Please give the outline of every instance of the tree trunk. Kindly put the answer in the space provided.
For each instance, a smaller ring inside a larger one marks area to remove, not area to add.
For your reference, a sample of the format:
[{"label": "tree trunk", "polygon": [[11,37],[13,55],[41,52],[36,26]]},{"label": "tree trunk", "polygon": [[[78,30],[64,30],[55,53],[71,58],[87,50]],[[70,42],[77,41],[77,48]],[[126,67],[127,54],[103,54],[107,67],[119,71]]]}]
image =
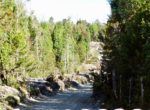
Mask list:
[{"label": "tree trunk", "polygon": [[130,78],[129,81],[129,108],[131,105],[131,98],[132,86],[132,78]]},{"label": "tree trunk", "polygon": [[143,81],[143,77],[140,78],[141,88],[141,103],[143,106],[143,102],[144,98],[143,100],[144,94],[144,90]]},{"label": "tree trunk", "polygon": [[112,82],[113,92],[116,99],[117,99],[116,84],[116,74],[114,69],[112,72]]},{"label": "tree trunk", "polygon": [[119,77],[120,81],[118,82],[120,82],[119,95],[120,103],[122,99],[122,76],[120,75]]}]

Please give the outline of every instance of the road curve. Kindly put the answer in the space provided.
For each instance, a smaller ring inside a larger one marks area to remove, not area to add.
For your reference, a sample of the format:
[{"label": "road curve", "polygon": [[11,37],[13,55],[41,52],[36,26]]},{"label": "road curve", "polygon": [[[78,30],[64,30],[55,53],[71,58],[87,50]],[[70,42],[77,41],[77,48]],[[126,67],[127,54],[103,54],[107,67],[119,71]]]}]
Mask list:
[{"label": "road curve", "polygon": [[98,110],[98,108],[94,102],[93,102],[91,98],[92,92],[92,86],[90,85],[84,85],[79,88],[80,89],[75,90],[71,90],[60,93],[58,93],[58,94],[54,96],[48,97],[39,98],[38,100],[34,101],[29,104],[20,106],[20,110]]}]

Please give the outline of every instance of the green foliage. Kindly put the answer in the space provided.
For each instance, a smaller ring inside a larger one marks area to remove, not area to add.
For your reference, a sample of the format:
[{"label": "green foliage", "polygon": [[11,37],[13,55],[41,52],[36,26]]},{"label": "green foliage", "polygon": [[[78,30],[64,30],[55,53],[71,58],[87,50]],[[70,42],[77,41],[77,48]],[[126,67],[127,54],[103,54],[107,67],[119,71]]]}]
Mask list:
[{"label": "green foliage", "polygon": [[62,23],[60,22],[58,22],[55,26],[53,34],[53,43],[54,41],[53,45],[55,52],[56,57],[56,61],[59,62],[61,61],[61,57],[63,53],[63,49],[65,45],[65,39],[66,41],[65,37],[67,36],[63,36],[64,31],[64,27]]},{"label": "green foliage", "polygon": [[86,60],[88,51],[89,51],[89,45],[91,38],[90,40],[91,36],[88,25],[89,24],[85,21],[78,21],[76,25],[76,34],[75,38],[77,46],[76,47],[76,51],[79,55],[80,59],[80,62],[84,62],[82,61]]},{"label": "green foliage", "polygon": [[[112,94],[112,97],[115,101],[115,99],[116,98],[116,103],[120,103],[117,100],[121,101],[123,103],[120,105],[131,108],[136,106],[147,107],[149,108],[149,106],[143,106],[150,102],[145,96],[148,96],[147,91],[148,93],[149,86],[145,84],[150,81],[149,80],[149,70],[150,66],[148,62],[149,62],[149,40],[150,30],[149,32],[150,24],[150,1],[148,0],[111,0],[110,2],[112,10],[112,15],[109,20],[107,27],[107,35],[105,39],[104,40],[105,45],[104,48],[104,58],[103,60],[104,62],[102,66],[102,72],[100,73],[107,73],[105,78],[109,76],[106,76],[110,74],[115,70],[116,78],[115,80],[116,84],[116,91],[117,97],[116,97],[114,98],[115,94]],[[114,89],[112,85],[109,85],[111,84],[114,77],[110,75],[109,78],[105,79],[107,83],[104,84],[104,86],[108,87],[109,94],[113,93]],[[143,85],[145,92],[141,93],[142,89],[141,85]],[[143,82],[141,82],[141,78],[143,78]],[[144,94],[144,96],[141,95]]]},{"label": "green foliage", "polygon": [[99,38],[99,34],[101,30],[101,26],[99,22],[97,21],[96,21],[89,26],[89,27],[91,35],[91,39],[94,41],[99,41],[100,39]]},{"label": "green foliage", "polygon": [[42,22],[38,21],[36,17],[31,14],[30,16],[27,15],[21,0],[5,0],[2,2],[0,2],[0,21],[1,19],[0,26],[0,75],[5,76],[0,80],[6,80],[7,85],[18,87],[17,82],[17,78],[34,77],[45,77],[59,70],[59,72],[63,74],[68,73],[73,73],[77,69],[79,64],[83,63],[87,59],[87,55],[89,50],[89,44],[91,40],[98,40],[103,33],[101,24],[97,21],[91,24],[87,23],[86,21],[80,20],[75,24],[69,19],[65,19],[59,22],[53,22],[53,18],[50,18],[49,21]]},{"label": "green foliage", "polygon": [[9,76],[7,85],[15,88],[19,88],[20,85],[19,84],[16,78],[17,77],[10,77]]}]

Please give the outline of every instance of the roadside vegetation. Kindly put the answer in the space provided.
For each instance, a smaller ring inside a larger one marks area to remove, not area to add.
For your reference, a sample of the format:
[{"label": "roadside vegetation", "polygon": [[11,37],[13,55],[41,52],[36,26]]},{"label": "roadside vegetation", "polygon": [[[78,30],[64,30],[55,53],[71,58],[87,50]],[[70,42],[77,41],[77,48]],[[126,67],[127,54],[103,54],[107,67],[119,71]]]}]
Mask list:
[{"label": "roadside vegetation", "polygon": [[150,39],[149,41],[150,35],[150,0],[110,0],[111,10],[112,8],[112,13],[107,24],[106,35],[103,41],[105,45],[104,44],[103,51],[103,57],[102,62],[101,77],[97,78],[94,85],[94,91],[97,93],[99,90],[99,93],[106,94],[106,98],[105,102],[107,108],[116,107],[122,107],[126,109],[130,109],[140,107],[146,110],[146,109],[150,108],[149,103],[150,105],[150,85],[149,87],[150,81],[150,56]]},{"label": "roadside vegetation", "polygon": [[[104,24],[99,23],[97,20],[93,23],[89,23],[84,20],[80,20],[75,23],[72,22],[70,18],[68,18],[58,22],[54,22],[54,20],[52,17],[47,21],[39,21],[33,14],[27,15],[21,0],[4,0],[0,2],[0,89],[1,87],[0,94],[1,102],[5,101],[10,105],[15,105],[19,103],[18,97],[21,97],[21,102],[27,95],[27,89],[26,80],[33,78],[45,78],[50,75],[55,77],[60,76],[67,76],[68,74],[79,73],[82,68],[78,67],[83,63],[85,63],[88,58],[89,47],[91,41],[99,41],[99,38],[103,35],[103,31],[100,31],[104,28]],[[38,88],[33,87],[33,91]],[[22,93],[20,95],[17,90]]]},{"label": "roadside vegetation", "polygon": [[[149,87],[150,81],[150,38],[150,0],[109,0],[112,11],[112,13],[108,20],[107,24],[101,24],[97,19],[94,23],[89,23],[84,20],[80,20],[75,23],[69,18],[63,20],[55,23],[53,17],[49,18],[49,21],[39,21],[33,14],[27,15],[21,0],[2,0],[0,3],[0,109],[7,104],[13,106],[27,98],[28,94],[26,82],[28,81],[32,82],[30,85],[30,92],[34,94],[39,94],[41,91],[45,94],[57,88],[52,86],[57,84],[64,88],[59,88],[63,91],[66,86],[75,85],[79,84],[77,82],[70,80],[71,74],[78,73],[74,79],[79,79],[79,82],[84,83],[88,81],[80,75],[80,71],[84,71],[83,64],[90,64],[99,60],[97,57],[90,55],[90,42],[101,42],[96,44],[100,44],[103,49],[99,51],[103,59],[98,63],[101,65],[100,74],[88,76],[84,74],[91,81],[95,76],[93,87],[93,95],[97,100],[101,100],[100,104],[107,108],[112,108],[121,107],[128,109],[139,107],[145,109],[150,108],[150,85]],[[36,83],[38,81],[44,85],[44,89]],[[44,78],[47,79],[43,81],[39,78]],[[21,96],[21,99],[17,98]]]}]

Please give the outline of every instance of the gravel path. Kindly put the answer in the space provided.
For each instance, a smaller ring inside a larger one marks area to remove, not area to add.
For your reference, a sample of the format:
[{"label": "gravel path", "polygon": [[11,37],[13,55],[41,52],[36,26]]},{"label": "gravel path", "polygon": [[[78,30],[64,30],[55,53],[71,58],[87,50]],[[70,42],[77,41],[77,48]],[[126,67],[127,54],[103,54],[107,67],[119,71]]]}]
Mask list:
[{"label": "gravel path", "polygon": [[66,91],[62,93],[58,93],[58,94],[54,96],[48,97],[38,98],[40,99],[31,102],[30,104],[26,105],[22,105],[20,108],[20,110],[98,110],[97,106],[96,105],[92,100],[91,98],[92,92],[92,86],[90,85],[83,85],[85,86],[81,86],[79,89],[75,90],[72,90]]}]

